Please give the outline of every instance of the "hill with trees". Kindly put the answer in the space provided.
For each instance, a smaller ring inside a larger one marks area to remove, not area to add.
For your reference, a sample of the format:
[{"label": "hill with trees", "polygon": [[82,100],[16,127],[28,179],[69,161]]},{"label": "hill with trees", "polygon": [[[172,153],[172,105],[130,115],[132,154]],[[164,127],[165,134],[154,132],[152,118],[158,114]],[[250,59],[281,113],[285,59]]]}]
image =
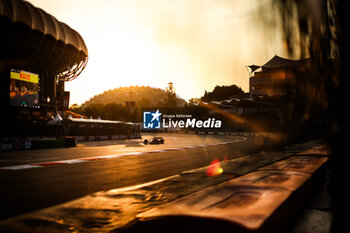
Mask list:
[{"label": "hill with trees", "polygon": [[215,100],[224,100],[229,98],[233,96],[237,96],[245,94],[244,93],[244,91],[239,87],[235,85],[226,86],[228,85],[219,86],[217,85],[212,92],[207,92],[206,90],[204,94],[200,99],[201,101],[208,102]]},{"label": "hill with trees", "polygon": [[[140,113],[142,109],[163,108],[161,107],[171,108],[182,107],[187,104],[185,100],[176,95],[175,90],[172,83],[169,83],[167,87],[163,91],[163,89],[146,86],[139,86],[121,87],[106,91],[91,98],[82,104],[81,106],[74,104],[70,107],[70,111],[88,117],[107,119],[110,120],[135,120],[135,117],[139,118]],[[131,114],[125,103],[129,101],[135,101],[135,112]],[[67,115],[73,115],[68,112]]]},{"label": "hill with trees", "polygon": [[[165,113],[188,113],[197,116],[207,116],[208,109],[198,106],[198,102],[201,101],[209,102],[213,100],[222,100],[234,96],[242,95],[244,94],[243,90],[235,85],[227,86],[216,86],[212,92],[205,91],[205,94],[200,98],[193,98],[188,103],[177,95],[174,88],[173,83],[170,82],[167,87],[163,89],[146,86],[137,86],[121,87],[106,91],[91,98],[81,105],[74,104],[69,108],[73,112],[88,117],[98,118],[112,120],[121,120],[141,122],[142,113],[141,112],[147,109],[161,109]],[[132,113],[131,113],[126,104],[130,100],[135,102],[135,108]]]},{"label": "hill with trees", "polygon": [[164,91],[163,89],[146,86],[139,86],[121,87],[106,91],[91,98],[80,106],[84,109],[89,106],[94,105],[104,105],[113,103],[119,105],[124,105],[128,101],[135,101],[136,107],[157,107],[168,106],[171,104],[179,106],[183,106],[186,102],[185,100],[181,98],[176,95],[173,89],[172,84],[168,86]]}]

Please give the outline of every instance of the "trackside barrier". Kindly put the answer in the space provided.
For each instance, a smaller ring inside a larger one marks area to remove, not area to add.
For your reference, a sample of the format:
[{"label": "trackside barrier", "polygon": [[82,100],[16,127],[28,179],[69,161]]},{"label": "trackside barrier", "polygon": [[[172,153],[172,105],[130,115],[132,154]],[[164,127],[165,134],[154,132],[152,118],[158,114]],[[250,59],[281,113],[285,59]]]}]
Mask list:
[{"label": "trackside barrier", "polygon": [[288,232],[294,221],[325,176],[328,157],[317,151],[307,153],[289,157],[266,166],[242,176],[220,184],[205,189],[149,210],[138,215],[139,221],[127,229],[125,232],[188,232],[265,232]]},{"label": "trackside barrier", "polygon": [[141,137],[141,135],[139,134],[131,134],[129,135],[109,135],[91,136],[78,136],[76,137],[78,141],[96,141],[111,140],[128,139],[140,139]]},{"label": "trackside barrier", "polygon": [[256,136],[263,137],[281,137],[282,134],[277,132],[257,132],[251,131],[247,132],[243,131],[238,132],[224,131],[173,131],[175,132],[167,131],[160,130],[156,132],[163,133],[169,133],[188,134],[197,134],[204,135],[202,134],[215,135],[224,135],[241,136],[252,137]]},{"label": "trackside barrier", "polygon": [[42,149],[54,148],[71,147],[77,146],[77,138],[75,137],[64,137],[66,138],[61,138],[55,139],[57,138],[47,139],[24,139],[13,142],[1,142],[0,145],[0,151],[6,151],[21,150]]},{"label": "trackside barrier", "polygon": [[78,141],[99,141],[106,140],[129,139],[140,139],[141,135],[136,133],[135,134],[125,135],[112,135],[90,136],[67,136],[63,138],[49,137],[35,138],[21,139],[17,137],[12,138],[0,139],[0,151],[24,150],[33,149],[56,148],[76,146]]}]

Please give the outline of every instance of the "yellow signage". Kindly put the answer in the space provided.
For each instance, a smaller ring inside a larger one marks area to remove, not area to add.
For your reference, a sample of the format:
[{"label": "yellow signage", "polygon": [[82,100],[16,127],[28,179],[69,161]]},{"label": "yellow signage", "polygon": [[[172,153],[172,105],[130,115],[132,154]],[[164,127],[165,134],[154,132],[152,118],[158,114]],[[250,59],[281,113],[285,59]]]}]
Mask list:
[{"label": "yellow signage", "polygon": [[13,71],[11,71],[10,74],[10,78],[13,79],[34,83],[39,83],[39,75],[37,74],[32,73],[24,71],[17,72]]}]

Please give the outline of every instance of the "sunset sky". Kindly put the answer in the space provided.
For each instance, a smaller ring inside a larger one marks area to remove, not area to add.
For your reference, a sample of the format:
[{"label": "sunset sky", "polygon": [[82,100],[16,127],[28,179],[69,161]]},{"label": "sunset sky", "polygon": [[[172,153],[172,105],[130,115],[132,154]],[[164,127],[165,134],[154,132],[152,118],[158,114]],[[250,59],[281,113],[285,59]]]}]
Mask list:
[{"label": "sunset sky", "polygon": [[217,85],[228,85],[235,84],[245,91],[249,91],[249,78],[245,65],[258,64],[263,64],[275,55],[286,56],[278,26],[275,21],[276,16],[270,5],[270,0],[98,0],[29,0],[34,6],[39,7],[76,30],[83,38],[89,50],[89,60],[85,69],[77,79],[66,83],[66,90],[71,92],[70,104],[80,104],[92,97],[107,90],[129,85],[150,86],[164,89],[169,82],[173,82],[178,95],[187,100],[194,97],[201,97],[205,90],[211,91]]}]

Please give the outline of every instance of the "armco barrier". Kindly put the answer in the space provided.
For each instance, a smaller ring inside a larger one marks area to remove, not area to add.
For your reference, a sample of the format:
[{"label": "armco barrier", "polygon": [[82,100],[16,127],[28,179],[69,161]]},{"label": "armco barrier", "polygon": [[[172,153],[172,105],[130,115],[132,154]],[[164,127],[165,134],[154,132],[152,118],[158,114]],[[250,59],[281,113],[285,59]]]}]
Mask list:
[{"label": "armco barrier", "polygon": [[250,185],[254,184],[254,185],[263,187],[270,186],[282,188],[291,191],[295,191],[311,177],[311,175],[306,173],[289,171],[280,171],[268,170],[266,171],[254,171],[247,174],[234,179],[230,181],[233,184]]},{"label": "armco barrier", "polygon": [[301,172],[313,174],[314,173],[322,167],[328,159],[327,157],[311,156],[293,156],[286,159],[276,162],[272,164],[259,169],[260,170],[273,170],[292,171]]},{"label": "armco barrier", "polygon": [[149,210],[138,215],[139,221],[127,228],[124,232],[202,232],[265,232],[287,232],[293,224],[295,219],[318,186],[326,172],[325,168],[328,160],[327,156],[314,155],[309,151],[306,155],[301,154],[278,161],[242,176],[192,194]]},{"label": "armco barrier", "polygon": [[[202,228],[201,224],[207,221],[218,219],[221,222],[225,222],[235,223],[230,228],[236,232],[243,229],[250,230],[255,230],[261,227],[267,218],[272,215],[283,202],[290,196],[291,192],[283,189],[272,187],[265,187],[249,185],[238,185],[229,183],[215,186],[196,193],[185,198],[179,199],[171,203],[163,205],[139,215],[141,219],[140,223],[150,221],[157,219],[161,220],[165,218],[165,222],[158,221],[156,227],[153,231],[146,231],[152,229],[154,225],[147,229],[145,224],[141,224],[142,228],[146,232],[209,232]],[[175,217],[179,217],[184,222],[188,217],[189,225],[181,225],[174,222],[169,226],[173,217],[175,221]],[[225,229],[221,229],[221,223],[216,224],[211,224],[213,228],[210,232],[219,232]],[[197,218],[200,224],[199,225],[193,224],[192,220]],[[190,226],[191,230],[188,230]]]}]

